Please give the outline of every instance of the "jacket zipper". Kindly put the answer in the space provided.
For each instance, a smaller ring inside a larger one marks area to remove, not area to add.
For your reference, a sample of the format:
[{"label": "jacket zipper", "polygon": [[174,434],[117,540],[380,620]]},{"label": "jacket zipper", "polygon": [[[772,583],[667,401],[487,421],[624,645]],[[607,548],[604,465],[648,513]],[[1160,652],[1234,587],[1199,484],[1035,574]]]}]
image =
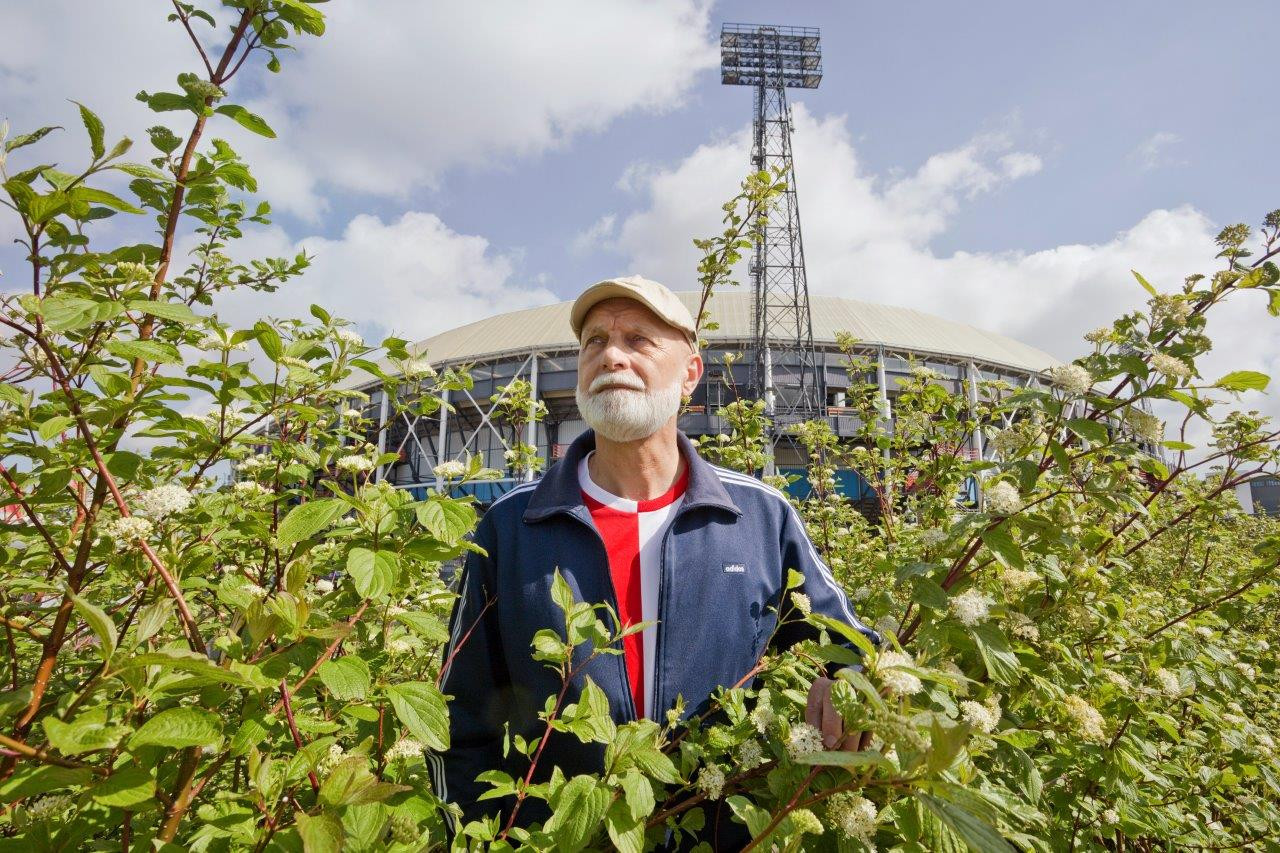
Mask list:
[{"label": "jacket zipper", "polygon": [[663,533],[659,567],[657,620],[654,657],[654,683],[651,687],[650,699],[651,717],[661,724],[661,720],[657,720],[656,711],[663,706],[658,702],[661,696],[663,636],[664,628],[667,621],[665,614],[667,610],[665,596],[666,558],[669,539],[684,510],[682,505]]},{"label": "jacket zipper", "polygon": [[[620,614],[619,601],[609,565],[607,548],[599,532],[592,523],[588,522],[574,512],[570,511],[569,515],[589,529],[595,539],[599,543],[604,556],[604,566],[608,589],[615,614]],[[629,711],[629,720],[633,721],[638,719],[638,711],[635,706],[633,691],[625,660],[625,645],[622,654],[614,656],[621,674],[622,681],[625,686],[626,707]],[[661,602],[661,592],[659,598]]]}]

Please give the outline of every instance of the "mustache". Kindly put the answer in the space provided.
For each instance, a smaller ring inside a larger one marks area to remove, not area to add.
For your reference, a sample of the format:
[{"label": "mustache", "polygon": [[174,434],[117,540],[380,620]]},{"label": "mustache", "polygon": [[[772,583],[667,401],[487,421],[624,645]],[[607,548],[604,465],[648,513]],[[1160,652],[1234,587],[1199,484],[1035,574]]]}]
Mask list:
[{"label": "mustache", "polygon": [[597,393],[607,385],[622,386],[630,390],[645,391],[646,387],[640,377],[630,372],[618,372],[616,373],[606,373],[596,377],[590,384],[589,393]]}]

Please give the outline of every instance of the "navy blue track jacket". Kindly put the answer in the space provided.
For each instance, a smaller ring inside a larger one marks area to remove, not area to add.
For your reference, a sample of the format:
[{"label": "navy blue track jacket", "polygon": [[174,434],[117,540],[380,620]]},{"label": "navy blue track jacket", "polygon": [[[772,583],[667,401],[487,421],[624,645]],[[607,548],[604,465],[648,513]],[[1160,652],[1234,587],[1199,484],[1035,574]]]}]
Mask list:
[{"label": "navy blue track jacket", "polygon": [[[617,605],[604,545],[583,502],[577,476],[579,460],[595,446],[590,430],[571,444],[564,458],[535,483],[521,485],[494,502],[479,524],[474,539],[488,554],[468,553],[452,618],[442,688],[450,699],[451,748],[445,754],[428,756],[438,795],[462,806],[467,821],[498,809],[498,801],[475,801],[490,786],[474,781],[478,773],[499,768],[520,779],[528,770],[528,761],[513,750],[506,761],[502,756],[504,726],[528,739],[541,736],[546,725],[537,714],[561,686],[557,672],[531,657],[533,635],[542,628],[553,628],[563,636],[563,614],[550,597],[553,575],[557,567],[579,601]],[[663,540],[651,718],[661,721],[682,695],[686,717],[706,710],[713,689],[736,683],[756,664],[774,630],[789,568],[800,571],[814,611],[842,620],[878,643],[878,635],[859,621],[849,601],[808,538],[802,520],[781,492],[751,477],[706,463],[686,436],[678,434],[679,448],[690,470],[686,494]],[[619,724],[637,718],[622,654],[597,656],[575,679],[565,703],[577,701],[584,677],[590,677],[608,696],[613,717]],[[555,765],[567,776],[602,770],[603,745],[582,743],[570,734],[552,733],[540,759],[534,781],[546,779]],[[773,640],[782,649],[804,638],[804,626],[787,626]],[[529,800],[521,810],[521,823],[534,819],[539,804]]]}]

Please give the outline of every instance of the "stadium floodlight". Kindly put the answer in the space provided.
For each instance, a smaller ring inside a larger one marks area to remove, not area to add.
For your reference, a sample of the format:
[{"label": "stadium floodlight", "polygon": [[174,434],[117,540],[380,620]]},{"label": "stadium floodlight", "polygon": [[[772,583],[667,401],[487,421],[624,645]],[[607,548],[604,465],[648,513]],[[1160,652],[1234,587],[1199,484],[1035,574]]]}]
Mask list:
[{"label": "stadium floodlight", "polygon": [[826,416],[826,391],[814,344],[791,143],[792,119],[786,95],[787,88],[815,89],[823,74],[819,29],[803,27],[766,26],[729,23],[721,27],[722,84],[754,87],[753,162],[755,169],[779,173],[787,188],[770,211],[763,238],[756,243],[749,269],[753,284],[753,349],[752,396],[764,401],[776,431],[775,444],[792,423]]}]

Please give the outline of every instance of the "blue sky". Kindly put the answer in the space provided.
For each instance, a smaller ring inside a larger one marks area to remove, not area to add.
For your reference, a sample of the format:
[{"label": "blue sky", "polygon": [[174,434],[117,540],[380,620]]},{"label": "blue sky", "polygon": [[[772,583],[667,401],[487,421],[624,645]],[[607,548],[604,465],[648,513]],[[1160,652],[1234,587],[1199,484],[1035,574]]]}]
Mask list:
[{"label": "blue sky", "polygon": [[[1280,202],[1272,172],[1277,113],[1266,104],[1274,70],[1274,2],[979,3],[754,2],[682,0],[465,4],[408,0],[332,0],[326,37],[302,42],[278,77],[257,69],[236,84],[230,97],[262,113],[281,135],[270,143],[222,129],[247,156],[279,212],[275,226],[251,235],[243,251],[280,254],[304,247],[318,256],[312,274],[282,295],[233,300],[232,318],[294,313],[317,300],[354,319],[370,337],[392,331],[413,338],[505,310],[570,297],[589,282],[616,272],[649,274],[682,289],[694,280],[689,238],[715,229],[717,208],[747,168],[745,132],[751,113],[749,89],[719,85],[717,36],[722,21],[821,26],[826,74],[820,90],[796,93],[796,152],[811,285],[818,291],[921,308],[1012,335],[1068,359],[1080,351],[1080,334],[1141,303],[1130,266],[1170,290],[1188,273],[1212,270],[1212,234],[1231,221],[1257,222]],[[128,97],[139,88],[162,89],[197,64],[160,3],[9,0],[0,32],[0,109],[17,129],[57,122],[73,129],[50,148],[63,157],[81,144],[71,96],[94,105],[113,129],[140,139],[153,119]],[[1210,333],[1220,343],[1204,369],[1280,369],[1275,328],[1253,303],[1226,310]],[[6,246],[0,264],[13,283],[18,255]]]}]

